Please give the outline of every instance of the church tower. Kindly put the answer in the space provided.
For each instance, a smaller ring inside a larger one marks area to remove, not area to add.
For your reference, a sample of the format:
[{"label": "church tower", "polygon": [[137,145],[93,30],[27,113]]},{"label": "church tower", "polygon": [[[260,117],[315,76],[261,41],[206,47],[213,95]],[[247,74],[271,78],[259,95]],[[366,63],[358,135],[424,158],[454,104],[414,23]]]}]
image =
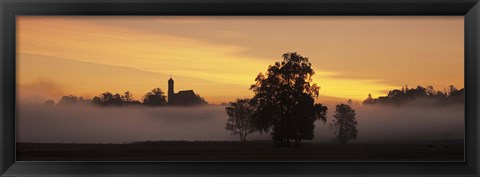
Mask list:
[{"label": "church tower", "polygon": [[170,79],[168,81],[168,104],[172,104],[173,103],[174,91],[174,81],[170,76]]}]

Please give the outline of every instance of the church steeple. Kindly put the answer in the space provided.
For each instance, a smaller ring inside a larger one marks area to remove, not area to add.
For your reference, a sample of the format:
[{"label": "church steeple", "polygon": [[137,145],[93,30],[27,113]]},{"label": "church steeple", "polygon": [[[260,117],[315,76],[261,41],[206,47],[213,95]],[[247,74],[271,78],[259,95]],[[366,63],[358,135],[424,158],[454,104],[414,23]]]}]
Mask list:
[{"label": "church steeple", "polygon": [[170,79],[168,81],[168,103],[171,104],[173,103],[174,91],[174,81],[171,76],[170,74]]}]

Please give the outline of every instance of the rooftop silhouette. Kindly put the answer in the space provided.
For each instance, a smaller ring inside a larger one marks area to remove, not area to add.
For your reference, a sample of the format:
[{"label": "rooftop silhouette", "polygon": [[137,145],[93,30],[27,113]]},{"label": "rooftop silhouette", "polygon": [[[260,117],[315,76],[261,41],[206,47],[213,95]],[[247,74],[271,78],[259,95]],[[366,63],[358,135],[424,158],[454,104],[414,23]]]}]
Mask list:
[{"label": "rooftop silhouette", "polygon": [[198,95],[197,96],[193,90],[182,90],[177,93],[175,93],[174,88],[174,81],[171,77],[168,81],[168,105],[176,105],[185,106],[192,105],[205,104],[206,102],[205,100]]}]

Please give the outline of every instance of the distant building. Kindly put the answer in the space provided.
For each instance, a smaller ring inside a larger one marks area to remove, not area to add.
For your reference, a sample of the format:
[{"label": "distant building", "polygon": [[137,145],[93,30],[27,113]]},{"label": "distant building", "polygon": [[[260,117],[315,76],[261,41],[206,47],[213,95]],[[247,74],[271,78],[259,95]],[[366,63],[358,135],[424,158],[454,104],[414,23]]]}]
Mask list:
[{"label": "distant building", "polygon": [[191,105],[206,104],[205,100],[198,95],[195,94],[193,90],[182,90],[177,93],[174,92],[174,81],[171,77],[168,81],[168,104],[171,105],[180,105],[184,106]]}]

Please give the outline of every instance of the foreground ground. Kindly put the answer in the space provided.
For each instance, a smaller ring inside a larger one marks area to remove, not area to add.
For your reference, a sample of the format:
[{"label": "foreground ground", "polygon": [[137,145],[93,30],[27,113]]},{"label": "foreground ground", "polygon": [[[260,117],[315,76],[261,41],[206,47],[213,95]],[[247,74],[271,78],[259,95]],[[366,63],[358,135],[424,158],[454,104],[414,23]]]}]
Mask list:
[{"label": "foreground ground", "polygon": [[37,143],[17,143],[17,160],[22,161],[286,161],[404,161],[463,161],[464,151],[463,141],[461,142],[410,144],[349,144],[345,145],[325,144],[303,143],[301,148],[275,148],[270,141],[255,141],[243,143],[239,142],[230,142],[202,141],[196,142],[174,141],[160,141],[158,142],[143,142],[124,144],[59,144]]}]

